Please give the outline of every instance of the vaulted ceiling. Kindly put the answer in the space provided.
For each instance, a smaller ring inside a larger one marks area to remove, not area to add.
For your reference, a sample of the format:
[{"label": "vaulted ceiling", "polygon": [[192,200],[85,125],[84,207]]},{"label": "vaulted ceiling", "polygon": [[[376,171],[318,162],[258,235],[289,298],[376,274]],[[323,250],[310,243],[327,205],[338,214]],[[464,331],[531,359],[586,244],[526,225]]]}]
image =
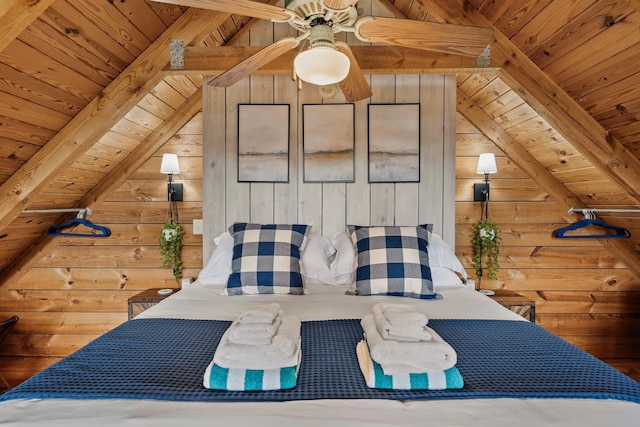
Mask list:
[{"label": "vaulted ceiling", "polygon": [[[24,209],[51,209],[78,206],[96,207],[200,109],[202,74],[218,74],[225,66],[220,59],[196,64],[201,70],[177,73],[167,72],[170,39],[184,39],[185,45],[206,48],[236,44],[234,36],[252,25],[251,18],[144,0],[4,0],[0,6],[0,243],[0,285],[22,274],[53,244],[45,230],[60,218],[22,215]],[[494,40],[491,44],[491,67],[478,70],[469,58],[396,50],[362,61],[364,73],[458,72],[458,111],[545,189],[562,207],[590,207],[593,189],[579,189],[580,175],[623,192],[615,207],[640,207],[640,2],[636,0],[503,0],[374,0],[392,17],[489,27],[494,28]],[[640,276],[640,248],[637,241],[608,240],[602,242]],[[273,72],[287,72],[286,65],[275,65]],[[571,162],[575,154],[585,161]]]}]

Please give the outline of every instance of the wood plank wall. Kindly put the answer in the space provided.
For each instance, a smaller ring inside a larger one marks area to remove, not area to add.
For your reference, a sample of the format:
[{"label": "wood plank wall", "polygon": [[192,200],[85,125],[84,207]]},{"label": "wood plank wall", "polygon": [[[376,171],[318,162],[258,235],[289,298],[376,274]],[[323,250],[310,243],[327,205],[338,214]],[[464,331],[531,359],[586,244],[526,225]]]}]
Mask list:
[{"label": "wood plank wall", "polygon": [[[339,94],[332,98],[322,98],[317,88],[307,85],[299,93],[289,77],[256,76],[226,89],[203,87],[204,97],[203,113],[212,127],[205,126],[205,166],[210,167],[211,181],[204,189],[205,221],[209,228],[204,230],[205,254],[210,253],[212,240],[235,221],[302,223],[313,223],[313,233],[329,236],[338,231],[344,231],[347,224],[406,225],[421,223],[433,223],[435,231],[454,244],[454,205],[452,201],[454,183],[455,95],[455,80],[453,76],[432,75],[408,76],[376,75],[371,78],[372,91],[377,95],[371,98],[371,103],[419,103],[421,107],[421,179],[419,183],[368,183],[367,128],[368,103],[362,102],[355,106],[355,183],[304,183],[303,174],[302,136],[303,104],[345,104],[343,95]],[[262,104],[287,104],[291,106],[289,127],[291,136],[289,174],[289,183],[237,183],[237,155],[238,105],[247,103]],[[222,112],[219,104],[224,100],[226,107]],[[226,127],[226,137],[220,131]]]},{"label": "wood plank wall", "polygon": [[109,330],[127,320],[127,299],[139,292],[148,288],[179,287],[170,270],[161,268],[158,238],[162,222],[168,217],[168,204],[166,200],[167,177],[159,172],[163,153],[177,153],[182,171],[173,178],[184,185],[184,202],[178,204],[180,221],[185,231],[183,254],[186,277],[195,277],[202,266],[202,236],[192,234],[192,219],[202,218],[202,115],[198,114],[140,168],[94,212],[90,219],[97,224],[109,226],[113,234],[108,238],[60,238],[60,243],[52,252],[45,255],[32,270],[0,297],[0,318],[17,314],[21,319],[0,350],[0,368],[10,384],[16,384],[89,342]]},{"label": "wood plank wall", "polygon": [[473,201],[473,183],[483,182],[483,177],[475,173],[478,155],[483,152],[494,152],[497,157],[498,173],[491,176],[490,218],[500,226],[504,245],[501,252],[498,280],[482,279],[482,287],[488,289],[508,289],[516,291],[536,301],[536,323],[600,358],[607,359],[636,359],[640,357],[640,334],[637,329],[640,310],[639,279],[594,239],[557,239],[552,236],[553,230],[566,224],[563,219],[566,215],[533,180],[528,177],[458,113],[457,133],[456,188],[456,251],[470,273],[473,273],[470,231],[473,223],[480,219],[481,204]]}]

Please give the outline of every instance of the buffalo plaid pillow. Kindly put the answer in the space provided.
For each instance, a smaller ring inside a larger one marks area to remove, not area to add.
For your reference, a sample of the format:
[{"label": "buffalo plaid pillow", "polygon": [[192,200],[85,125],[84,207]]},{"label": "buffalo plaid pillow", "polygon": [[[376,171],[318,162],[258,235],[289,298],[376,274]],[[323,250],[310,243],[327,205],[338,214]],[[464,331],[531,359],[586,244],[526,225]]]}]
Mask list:
[{"label": "buffalo plaid pillow", "polygon": [[429,224],[415,227],[387,226],[374,227],[352,226],[348,227],[357,250],[357,265],[355,283],[357,295],[374,295],[379,294],[426,299],[438,299],[442,296],[434,292],[428,256],[428,234],[433,225]]},{"label": "buffalo plaid pillow", "polygon": [[234,240],[234,245],[232,259],[232,272],[229,277],[225,291],[227,295],[256,294],[302,294],[304,290],[303,278],[301,272],[300,261],[301,253],[306,243],[306,235],[311,227],[307,225],[296,225],[235,223],[228,229]]}]

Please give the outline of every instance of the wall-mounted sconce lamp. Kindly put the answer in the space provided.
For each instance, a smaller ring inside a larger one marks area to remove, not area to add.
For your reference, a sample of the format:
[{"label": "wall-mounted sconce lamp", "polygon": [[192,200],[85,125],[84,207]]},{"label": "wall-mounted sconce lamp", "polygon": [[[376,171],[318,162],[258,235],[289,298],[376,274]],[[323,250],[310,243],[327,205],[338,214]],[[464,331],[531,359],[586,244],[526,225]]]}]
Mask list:
[{"label": "wall-mounted sconce lamp", "polygon": [[171,202],[183,201],[183,183],[173,183],[172,178],[173,174],[180,174],[180,169],[177,154],[164,154],[162,160],[160,172],[168,175],[168,199],[171,209]]},{"label": "wall-mounted sconce lamp", "polygon": [[485,179],[484,183],[478,183],[474,184],[474,201],[486,202],[485,210],[486,212],[486,216],[488,219],[488,206],[490,189],[489,180],[489,174],[497,173],[497,167],[495,157],[493,153],[482,153],[479,158],[477,168],[477,174],[484,174]]}]

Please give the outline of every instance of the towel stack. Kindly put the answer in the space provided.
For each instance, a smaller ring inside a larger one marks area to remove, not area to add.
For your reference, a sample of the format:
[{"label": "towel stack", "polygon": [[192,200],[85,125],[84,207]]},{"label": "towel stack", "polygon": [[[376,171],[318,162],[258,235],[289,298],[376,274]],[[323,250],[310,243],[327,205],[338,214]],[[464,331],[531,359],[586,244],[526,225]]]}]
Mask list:
[{"label": "towel stack", "polygon": [[296,316],[285,315],[278,304],[268,304],[255,307],[242,313],[231,325],[223,335],[212,360],[204,373],[204,387],[222,390],[275,390],[295,387],[300,360],[300,321]]},{"label": "towel stack", "polygon": [[432,329],[427,326],[428,318],[422,313],[415,311],[410,305],[394,304],[376,304],[373,308],[373,313],[365,316],[360,322],[364,330],[366,342],[359,343],[356,349],[361,370],[367,384],[371,388],[408,389],[446,389],[461,388],[464,382],[456,366],[457,358],[456,351]]}]

